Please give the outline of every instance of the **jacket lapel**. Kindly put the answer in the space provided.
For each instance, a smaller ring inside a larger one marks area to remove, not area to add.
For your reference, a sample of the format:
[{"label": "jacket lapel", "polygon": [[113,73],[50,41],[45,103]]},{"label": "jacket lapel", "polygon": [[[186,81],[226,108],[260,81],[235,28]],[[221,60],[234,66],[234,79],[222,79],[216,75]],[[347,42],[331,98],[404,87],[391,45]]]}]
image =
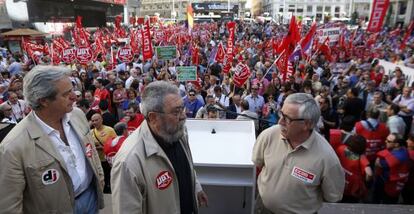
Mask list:
[{"label": "jacket lapel", "polygon": [[40,124],[38,124],[34,115],[33,111],[27,116],[28,118],[27,122],[28,124],[28,132],[30,136],[35,143],[37,145],[43,150],[47,153],[49,154],[57,160],[65,171],[68,173],[68,171],[66,167],[66,164],[61,155],[57,151],[52,141],[48,135],[42,130]]}]

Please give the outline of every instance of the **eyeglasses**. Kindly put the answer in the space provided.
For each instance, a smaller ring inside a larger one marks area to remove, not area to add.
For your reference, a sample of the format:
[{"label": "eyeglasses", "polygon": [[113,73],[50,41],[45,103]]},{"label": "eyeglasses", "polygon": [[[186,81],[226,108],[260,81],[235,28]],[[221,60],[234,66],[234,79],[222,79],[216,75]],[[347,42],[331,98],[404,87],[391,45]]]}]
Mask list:
[{"label": "eyeglasses", "polygon": [[195,94],[189,94],[189,96],[195,96]]},{"label": "eyeglasses", "polygon": [[289,116],[286,115],[281,111],[280,110],[278,114],[280,119],[285,121],[288,125],[289,124],[295,121],[303,121],[306,119],[300,118],[294,119],[289,117]]},{"label": "eyeglasses", "polygon": [[394,143],[394,141],[391,141],[387,139],[386,138],[385,143]]}]

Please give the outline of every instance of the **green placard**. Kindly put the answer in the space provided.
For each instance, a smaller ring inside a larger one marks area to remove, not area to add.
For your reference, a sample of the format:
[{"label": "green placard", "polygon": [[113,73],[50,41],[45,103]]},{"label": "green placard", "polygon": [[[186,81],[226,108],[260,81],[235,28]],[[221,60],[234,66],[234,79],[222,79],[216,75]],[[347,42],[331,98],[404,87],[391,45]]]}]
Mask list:
[{"label": "green placard", "polygon": [[178,66],[180,67],[176,67],[178,76],[178,80],[181,81],[196,81],[197,79],[197,67],[195,66]]},{"label": "green placard", "polygon": [[166,60],[175,59],[176,57],[176,46],[158,46],[157,48],[156,46],[156,51],[158,59],[162,60]]}]

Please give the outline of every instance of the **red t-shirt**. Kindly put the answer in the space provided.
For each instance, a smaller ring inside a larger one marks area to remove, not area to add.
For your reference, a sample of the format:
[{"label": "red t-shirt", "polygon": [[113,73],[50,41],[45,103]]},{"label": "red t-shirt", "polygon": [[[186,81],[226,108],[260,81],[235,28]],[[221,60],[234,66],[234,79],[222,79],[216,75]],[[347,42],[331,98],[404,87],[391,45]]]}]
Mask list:
[{"label": "red t-shirt", "polygon": [[101,101],[99,100],[107,100],[108,102],[108,110],[113,113],[112,111],[111,102],[111,97],[109,91],[107,89],[103,88],[102,89],[96,88],[94,94],[94,96],[98,103]]},{"label": "red t-shirt", "polygon": [[[127,122],[127,127],[128,131],[130,134],[139,127],[144,120],[145,119],[143,115],[138,113],[136,113],[135,117]],[[124,118],[123,120],[122,118],[121,122],[125,122]]]}]

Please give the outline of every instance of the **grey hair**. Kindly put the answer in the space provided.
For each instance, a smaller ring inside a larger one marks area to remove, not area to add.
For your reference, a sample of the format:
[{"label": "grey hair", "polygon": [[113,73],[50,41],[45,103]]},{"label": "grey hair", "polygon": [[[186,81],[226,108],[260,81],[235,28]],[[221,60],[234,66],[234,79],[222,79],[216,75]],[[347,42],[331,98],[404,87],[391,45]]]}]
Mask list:
[{"label": "grey hair", "polygon": [[23,93],[25,100],[28,104],[33,110],[38,110],[41,108],[39,100],[43,98],[55,99],[57,93],[57,89],[56,84],[52,84],[66,76],[70,76],[71,70],[68,68],[56,66],[50,66],[38,65],[29,72],[25,76],[23,80]]},{"label": "grey hair", "polygon": [[294,93],[296,94],[292,94],[287,97],[284,103],[294,104],[295,105],[299,105],[299,111],[298,109],[299,118],[307,119],[311,121],[312,123],[312,128],[314,128],[317,124],[320,118],[321,113],[318,105],[312,96],[312,95],[305,93]]},{"label": "grey hair", "polygon": [[178,87],[168,82],[162,81],[158,81],[150,83],[146,86],[144,91],[142,95],[142,101],[140,107],[141,113],[145,116],[143,117],[147,118],[149,112],[163,112],[164,110],[164,100],[167,95],[171,94],[180,95]]}]

